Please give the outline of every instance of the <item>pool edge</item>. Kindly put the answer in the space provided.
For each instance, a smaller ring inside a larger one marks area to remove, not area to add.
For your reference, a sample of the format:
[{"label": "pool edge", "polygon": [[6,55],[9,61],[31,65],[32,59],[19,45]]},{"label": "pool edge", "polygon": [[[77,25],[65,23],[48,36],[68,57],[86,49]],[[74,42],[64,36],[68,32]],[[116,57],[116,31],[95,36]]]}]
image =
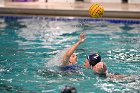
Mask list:
[{"label": "pool edge", "polygon": [[[90,17],[88,11],[86,10],[68,10],[62,9],[64,10],[60,9],[34,9],[18,8],[2,8],[1,6],[0,10],[0,14],[11,15],[9,14],[20,15],[41,15],[56,16],[70,16],[85,17]],[[112,18],[128,18],[139,19],[140,17],[140,12],[136,11],[105,11],[104,16],[103,14],[103,18],[107,18],[105,17]]]}]

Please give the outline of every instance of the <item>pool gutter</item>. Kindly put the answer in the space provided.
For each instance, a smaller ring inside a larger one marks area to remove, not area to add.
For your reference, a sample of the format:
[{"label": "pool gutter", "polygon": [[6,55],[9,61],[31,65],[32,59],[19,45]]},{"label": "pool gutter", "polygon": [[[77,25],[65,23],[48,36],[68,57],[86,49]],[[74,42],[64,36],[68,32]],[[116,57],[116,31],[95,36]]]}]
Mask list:
[{"label": "pool gutter", "polygon": [[[42,15],[57,16],[76,16],[85,17],[89,17],[88,11],[86,10],[69,10],[53,9],[32,9],[16,8],[0,8],[0,14],[4,14],[8,15],[9,14],[24,15]],[[103,16],[103,17],[116,18],[134,18],[139,19],[140,17],[140,12],[134,11],[129,12],[131,11],[105,11],[104,15]]]}]

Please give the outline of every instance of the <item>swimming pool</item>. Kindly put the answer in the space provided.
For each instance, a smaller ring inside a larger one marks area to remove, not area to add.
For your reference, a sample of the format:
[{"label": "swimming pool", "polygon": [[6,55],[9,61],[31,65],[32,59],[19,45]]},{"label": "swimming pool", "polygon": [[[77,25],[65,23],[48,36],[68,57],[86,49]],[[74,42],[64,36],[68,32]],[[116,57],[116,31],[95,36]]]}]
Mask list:
[{"label": "swimming pool", "polygon": [[[78,64],[83,65],[83,62],[86,55],[92,52],[97,52],[101,54],[103,60],[107,65],[110,72],[123,74],[130,75],[139,75],[140,73],[140,26],[140,20],[122,19],[112,19],[106,18],[96,19],[90,18],[68,17],[63,17],[27,16],[0,16],[1,25],[0,28],[0,91],[3,93],[9,92],[16,93],[60,93],[61,89],[66,85],[70,85],[76,87],[78,93],[106,93],[111,92],[115,93],[130,92],[136,93],[140,92],[140,79],[135,77],[134,76],[134,80],[123,81],[113,80],[113,81],[94,75],[90,69],[82,69],[76,73],[67,74],[59,73],[53,69],[52,65],[58,65],[54,58],[58,58],[57,54],[59,53],[76,42],[79,35],[82,32],[86,34],[86,40],[76,51],[78,54]],[[50,67],[48,65],[49,62],[51,62]]]}]

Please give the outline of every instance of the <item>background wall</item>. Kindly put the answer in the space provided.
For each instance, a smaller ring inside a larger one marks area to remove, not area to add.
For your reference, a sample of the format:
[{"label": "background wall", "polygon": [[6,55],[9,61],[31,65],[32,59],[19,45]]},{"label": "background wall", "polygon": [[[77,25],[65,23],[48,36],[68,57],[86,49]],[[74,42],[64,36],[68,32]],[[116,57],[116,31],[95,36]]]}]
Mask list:
[{"label": "background wall", "polygon": [[65,3],[69,2],[73,3],[77,0],[49,0],[46,2],[58,2]]},{"label": "background wall", "polygon": [[[82,0],[85,2],[95,2],[108,3],[121,3],[124,1],[122,0]],[[73,3],[77,1],[78,0],[30,0],[31,1],[35,1],[44,2],[48,1],[46,2],[54,2],[67,3],[67,2],[70,3],[68,2]],[[128,0],[128,3],[135,4],[140,4],[140,0]],[[0,0],[0,3],[3,3],[3,1],[17,1],[15,0]],[[28,1],[28,0],[27,0],[27,1]]]},{"label": "background wall", "polygon": [[0,6],[4,6],[4,0],[0,0]]},{"label": "background wall", "polygon": [[[84,2],[98,2],[111,3],[121,3],[123,1],[121,0],[84,0]],[[77,0],[48,0],[48,2],[75,2]]]},{"label": "background wall", "polygon": [[139,4],[140,4],[140,0],[128,0],[128,3]]},{"label": "background wall", "polygon": [[[110,3],[121,3],[123,1],[121,0],[91,0],[91,2],[97,2]],[[85,0],[85,1],[86,1],[87,0]]]}]

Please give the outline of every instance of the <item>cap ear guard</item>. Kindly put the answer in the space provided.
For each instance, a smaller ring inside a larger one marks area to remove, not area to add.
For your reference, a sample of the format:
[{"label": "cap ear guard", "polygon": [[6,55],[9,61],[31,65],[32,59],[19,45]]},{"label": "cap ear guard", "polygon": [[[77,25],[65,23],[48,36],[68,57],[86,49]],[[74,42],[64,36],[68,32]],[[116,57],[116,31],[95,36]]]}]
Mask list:
[{"label": "cap ear guard", "polygon": [[101,56],[99,54],[95,53],[90,55],[87,57],[87,58],[89,62],[89,63],[91,66],[95,66],[97,63],[101,61]]}]

